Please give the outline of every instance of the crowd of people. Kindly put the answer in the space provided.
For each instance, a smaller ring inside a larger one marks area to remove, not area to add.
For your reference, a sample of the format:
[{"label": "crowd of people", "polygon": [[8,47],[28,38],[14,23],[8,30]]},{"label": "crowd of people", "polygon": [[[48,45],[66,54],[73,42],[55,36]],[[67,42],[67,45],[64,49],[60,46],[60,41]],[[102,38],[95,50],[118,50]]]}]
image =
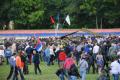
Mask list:
[{"label": "crowd of people", "polygon": [[[57,64],[58,64],[58,70],[56,70],[56,74],[59,78],[61,80],[86,80],[86,75],[90,73],[92,71],[93,74],[98,74],[98,78],[95,80],[110,80],[110,73],[112,77],[112,80],[119,80],[120,70],[120,37],[118,36],[110,36],[112,35],[106,36],[86,36],[82,35],[84,36],[70,36],[62,38],[40,38],[32,37],[25,40],[16,40],[15,38],[9,39],[5,39],[3,44],[5,48],[4,47],[4,51],[0,47],[0,62],[2,65],[3,57],[3,52],[6,59],[6,63],[10,65],[10,72],[7,78],[7,80],[10,80],[12,76],[13,79],[11,80],[18,80],[18,74],[20,74],[21,80],[25,80],[24,75],[25,74],[29,74],[29,65],[34,64],[34,69],[36,76],[38,71],[40,75],[41,73],[42,75],[42,68],[40,68],[40,61],[41,61],[45,62],[48,67],[52,67],[52,65]],[[35,47],[37,43],[38,39],[39,39],[42,44],[42,49],[41,51],[37,51],[37,50]],[[92,70],[91,68],[92,66]]]}]

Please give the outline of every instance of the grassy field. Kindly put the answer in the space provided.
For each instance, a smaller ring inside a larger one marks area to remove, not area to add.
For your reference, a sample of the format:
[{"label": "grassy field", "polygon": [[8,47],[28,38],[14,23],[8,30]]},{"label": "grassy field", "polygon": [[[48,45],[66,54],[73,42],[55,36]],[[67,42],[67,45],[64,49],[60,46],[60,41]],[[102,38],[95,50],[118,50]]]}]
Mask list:
[{"label": "grassy field", "polygon": [[[59,79],[56,75],[55,73],[58,68],[57,63],[56,64],[51,66],[47,66],[46,64],[42,62],[40,65],[41,71],[42,69],[42,74],[41,75],[39,74],[35,75],[34,72],[34,68],[33,64],[31,65],[29,65],[29,72],[31,72],[27,75],[25,75],[25,80],[59,80]],[[5,63],[2,65],[0,65],[0,80],[6,80],[7,75],[8,76],[10,68],[8,64],[7,66]],[[93,74],[89,73],[91,74],[87,74],[87,80],[96,80],[97,76],[97,74]]]}]

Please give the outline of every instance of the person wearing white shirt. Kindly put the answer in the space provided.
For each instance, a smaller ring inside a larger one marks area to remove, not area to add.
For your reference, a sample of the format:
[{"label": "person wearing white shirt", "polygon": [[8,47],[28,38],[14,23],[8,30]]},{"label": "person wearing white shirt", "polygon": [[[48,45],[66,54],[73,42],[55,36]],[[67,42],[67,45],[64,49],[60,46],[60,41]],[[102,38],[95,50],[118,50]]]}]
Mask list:
[{"label": "person wearing white shirt", "polygon": [[113,59],[115,60],[110,64],[111,69],[110,72],[113,76],[113,80],[119,80],[119,74],[120,70],[119,72],[120,68],[120,64],[119,64],[117,59]]},{"label": "person wearing white shirt", "polygon": [[16,43],[14,42],[11,47],[12,53],[15,53],[16,51]]},{"label": "person wearing white shirt", "polygon": [[97,54],[98,53],[100,48],[97,44],[97,42],[93,48],[93,54]]},{"label": "person wearing white shirt", "polygon": [[93,56],[94,60],[96,60],[96,56],[99,52],[100,48],[97,44],[97,42],[93,48]]},{"label": "person wearing white shirt", "polygon": [[120,56],[117,62],[119,63],[119,75],[120,73]]},{"label": "person wearing white shirt", "polygon": [[96,61],[96,57],[99,52],[100,48],[97,44],[96,42],[95,45],[93,47],[93,56],[92,54],[93,58],[94,63],[93,61],[94,67],[96,72],[98,72],[97,69],[97,67],[95,66],[97,62]]},{"label": "person wearing white shirt", "polygon": [[79,44],[76,48],[76,49],[79,53],[84,45],[82,43],[81,42],[81,44]]}]

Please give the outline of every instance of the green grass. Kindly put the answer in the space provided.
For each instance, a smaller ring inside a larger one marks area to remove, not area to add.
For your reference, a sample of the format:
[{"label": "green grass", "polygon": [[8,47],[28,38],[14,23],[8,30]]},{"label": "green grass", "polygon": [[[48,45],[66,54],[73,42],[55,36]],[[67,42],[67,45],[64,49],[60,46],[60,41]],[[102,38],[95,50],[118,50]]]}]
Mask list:
[{"label": "green grass", "polygon": [[[36,76],[34,72],[34,68],[33,64],[31,65],[29,65],[29,74],[27,75],[25,75],[25,80],[59,80],[59,79],[55,74],[55,73],[58,68],[57,63],[56,64],[51,66],[47,66],[43,61],[40,65],[40,67],[42,71],[42,75],[38,74]],[[0,80],[6,80],[7,75],[8,76],[10,68],[8,64],[7,66],[5,63],[2,65],[0,65]],[[93,74],[89,73],[91,74],[87,74],[87,80],[96,80],[97,76],[97,74]]]}]

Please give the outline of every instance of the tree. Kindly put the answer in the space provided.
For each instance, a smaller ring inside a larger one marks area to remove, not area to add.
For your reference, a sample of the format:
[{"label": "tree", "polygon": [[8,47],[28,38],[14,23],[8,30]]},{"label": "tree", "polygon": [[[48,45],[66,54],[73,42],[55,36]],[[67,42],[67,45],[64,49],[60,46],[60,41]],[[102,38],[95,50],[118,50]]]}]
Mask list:
[{"label": "tree", "polygon": [[[120,0],[5,0],[1,2],[0,3],[0,29],[7,28],[5,29],[9,29],[8,23],[9,24],[12,20],[15,26],[15,29],[42,29],[42,28],[46,29],[51,28],[52,24],[50,22],[50,16],[53,16],[55,20],[56,23],[61,23],[61,24],[65,23],[63,26],[61,27],[68,28],[80,28],[84,26],[87,28],[109,28],[113,27],[120,26],[120,22],[119,24],[120,18],[120,4],[119,6]],[[68,26],[66,23],[65,22],[65,18],[67,14],[69,14],[72,25]]]},{"label": "tree", "polygon": [[11,7],[11,4],[13,0],[4,0],[0,2],[0,26],[1,28],[0,29],[6,28],[9,29],[9,25],[8,27],[9,21],[8,12]]},{"label": "tree", "polygon": [[10,19],[13,19],[15,23],[15,24],[20,25],[18,24],[22,24],[22,26],[27,26],[28,29],[32,27],[33,26],[34,26],[42,21],[44,13],[44,9],[45,11],[44,6],[42,0],[14,0],[12,4],[12,6],[10,10],[9,11],[9,15]]}]

